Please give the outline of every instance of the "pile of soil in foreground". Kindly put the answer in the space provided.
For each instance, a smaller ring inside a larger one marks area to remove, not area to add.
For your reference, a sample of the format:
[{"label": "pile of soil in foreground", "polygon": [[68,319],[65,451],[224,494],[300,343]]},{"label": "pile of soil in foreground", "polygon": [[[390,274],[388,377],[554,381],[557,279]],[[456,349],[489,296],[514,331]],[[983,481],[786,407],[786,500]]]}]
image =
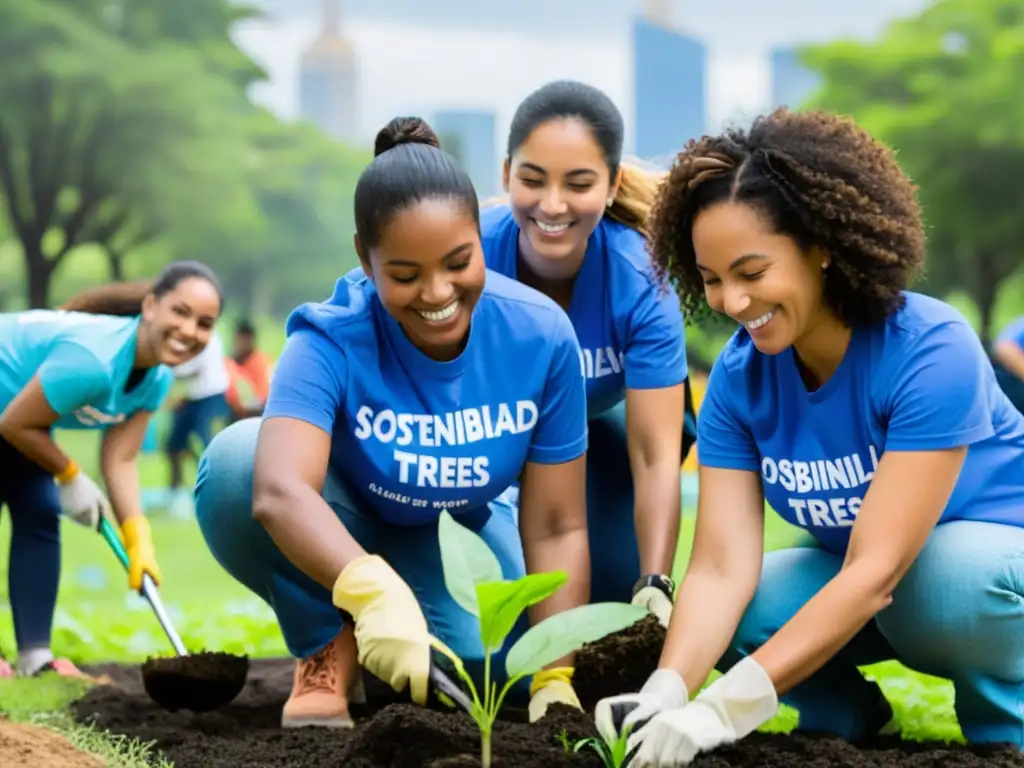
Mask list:
[{"label": "pile of soil in foreground", "polygon": [[0,766],[6,768],[103,768],[103,764],[99,759],[78,750],[56,732],[34,725],[16,724],[0,718]]},{"label": "pile of soil in foreground", "polygon": [[[478,767],[479,737],[475,725],[465,714],[435,711],[400,702],[395,693],[367,675],[368,706],[352,708],[358,727],[347,731],[308,728],[284,730],[279,727],[281,709],[291,688],[292,660],[253,660],[246,687],[235,701],[219,710],[202,714],[181,711],[171,714],[150,701],[144,692],[138,667],[101,667],[114,680],[116,685],[95,687],[72,707],[77,718],[117,733],[153,742],[179,768],[465,768]],[[977,747],[905,744],[893,739],[863,750],[833,738],[805,736],[771,736],[755,734],[733,746],[696,758],[694,768],[939,768],[1024,768],[1024,756],[1011,747]],[[494,768],[600,768],[601,762],[589,749],[567,755],[558,736],[563,733],[570,741],[595,734],[591,715],[559,706],[539,723],[498,722],[493,737]],[[620,692],[631,689],[633,670],[607,668],[607,676],[622,675],[615,680],[593,677],[594,690]],[[636,648],[644,643],[622,640],[623,645]],[[624,633],[629,637],[644,629],[634,627]],[[587,651],[604,658],[598,646]],[[616,647],[614,639],[597,645]]]},{"label": "pile of soil in foreground", "polygon": [[576,655],[573,687],[585,711],[592,712],[600,699],[621,694],[639,691],[650,675],[657,667],[667,633],[655,617],[651,615],[620,632],[584,646]]}]

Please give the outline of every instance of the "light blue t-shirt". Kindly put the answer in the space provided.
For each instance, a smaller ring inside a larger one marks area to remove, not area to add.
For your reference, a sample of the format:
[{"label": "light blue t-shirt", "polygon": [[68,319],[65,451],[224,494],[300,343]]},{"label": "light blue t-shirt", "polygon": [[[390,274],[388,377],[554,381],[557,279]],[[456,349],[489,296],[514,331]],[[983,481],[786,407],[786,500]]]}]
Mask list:
[{"label": "light blue t-shirt", "polygon": [[733,335],[713,367],[698,419],[699,459],[704,466],[760,472],[768,503],[787,521],[808,530],[827,550],[844,553],[854,522],[877,465],[886,450],[923,451],[968,446],[965,462],[941,521],[976,520],[1024,526],[1024,416],[1017,412],[998,386],[980,340],[963,316],[945,302],[907,291],[906,305],[885,322],[854,330],[846,355],[831,378],[820,389],[809,393],[802,381],[792,347],[773,357],[757,351],[747,331],[742,327]]},{"label": "light blue t-shirt", "polygon": [[[568,312],[580,344],[580,363],[586,379],[589,417],[596,417],[624,400],[626,389],[651,389],[680,385],[687,377],[684,324],[677,295],[666,282],[658,280],[641,234],[605,216],[590,237],[581,269],[576,280]],[[481,225],[486,262],[489,268],[515,279],[517,274],[519,228],[506,204],[482,210]]]},{"label": "light blue t-shirt", "polygon": [[1008,324],[998,335],[996,339],[997,342],[1008,341],[1012,341],[1022,348],[1024,348],[1024,317],[1020,317]]},{"label": "light blue t-shirt", "polygon": [[587,439],[585,389],[580,370],[577,342],[570,321],[554,302],[538,292],[490,271],[472,316],[470,336],[461,355],[448,363],[431,359],[414,346],[381,303],[373,283],[358,270],[339,279],[328,301],[299,306],[287,320],[287,341],[273,377],[263,418],[288,417],[303,420],[332,435],[331,465],[382,520],[398,525],[419,525],[436,520],[443,508],[456,516],[487,504],[515,482],[527,461],[548,464],[568,462],[586,453]]},{"label": "light blue t-shirt", "polygon": [[54,426],[61,429],[103,429],[122,422],[138,411],[157,411],[174,383],[171,369],[161,365],[150,369],[128,393],[124,388],[134,367],[139,317],[123,317],[51,310],[31,310],[26,312],[0,314],[0,412],[4,409],[34,376],[38,374],[46,400],[60,417]]}]

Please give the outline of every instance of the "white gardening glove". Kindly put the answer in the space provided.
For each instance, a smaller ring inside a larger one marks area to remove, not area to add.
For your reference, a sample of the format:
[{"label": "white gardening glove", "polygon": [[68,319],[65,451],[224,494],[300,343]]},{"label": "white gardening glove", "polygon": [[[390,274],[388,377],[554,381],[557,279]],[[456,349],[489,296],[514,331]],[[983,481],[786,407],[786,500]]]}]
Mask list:
[{"label": "white gardening glove", "polygon": [[631,604],[643,607],[656,616],[660,624],[667,630],[670,620],[673,606],[672,597],[674,593],[674,583],[670,577],[659,574],[653,574],[641,578],[634,587]]},{"label": "white gardening glove", "polygon": [[60,503],[63,514],[78,523],[94,531],[98,530],[101,516],[109,513],[109,502],[100,488],[90,477],[78,470],[77,465],[72,464],[57,479]]},{"label": "white gardening glove", "polygon": [[651,675],[638,693],[621,695],[600,699],[595,708],[595,724],[602,738],[608,743],[616,741],[625,727],[638,728],[660,712],[684,706],[688,699],[688,692],[684,681],[678,673],[669,669],[657,669]]},{"label": "white gardening glove", "polygon": [[698,754],[737,741],[754,731],[776,714],[779,704],[775,688],[764,669],[751,657],[746,657],[684,707],[663,711],[630,735],[627,752],[635,753],[628,765],[632,768],[680,768],[689,764]]}]

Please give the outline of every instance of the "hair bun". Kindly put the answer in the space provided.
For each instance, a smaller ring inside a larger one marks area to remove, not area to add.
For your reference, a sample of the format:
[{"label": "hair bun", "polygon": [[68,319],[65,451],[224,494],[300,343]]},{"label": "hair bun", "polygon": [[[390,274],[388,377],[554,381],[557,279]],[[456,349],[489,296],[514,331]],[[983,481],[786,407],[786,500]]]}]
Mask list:
[{"label": "hair bun", "polygon": [[440,143],[437,136],[433,130],[421,117],[396,117],[381,129],[376,136],[374,147],[374,155],[378,156],[395,147],[402,144],[425,144],[440,149]]}]

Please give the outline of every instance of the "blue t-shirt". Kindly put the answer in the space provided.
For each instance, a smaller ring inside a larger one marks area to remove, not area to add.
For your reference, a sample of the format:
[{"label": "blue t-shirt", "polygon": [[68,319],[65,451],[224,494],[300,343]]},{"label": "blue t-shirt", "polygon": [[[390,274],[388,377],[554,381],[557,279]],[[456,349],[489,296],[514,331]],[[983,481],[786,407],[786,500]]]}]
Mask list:
[{"label": "blue t-shirt", "polygon": [[[627,389],[651,389],[680,385],[687,377],[684,323],[677,296],[668,283],[657,279],[642,234],[605,216],[590,237],[581,269],[576,280],[568,312],[580,344],[580,362],[587,383],[588,415],[593,418],[621,402]],[[480,218],[487,267],[515,279],[517,274],[519,228],[506,204],[483,210]]]},{"label": "blue t-shirt", "polygon": [[1001,392],[977,334],[954,308],[933,298],[908,291],[906,305],[885,322],[853,331],[849,347],[835,373],[815,392],[806,391],[791,347],[774,357],[758,352],[744,327],[733,335],[713,367],[698,419],[699,459],[704,466],[760,472],[768,503],[787,521],[808,530],[827,550],[844,553],[853,523],[882,454],[887,450],[922,451],[968,446],[965,462],[941,520],[981,520],[1024,527],[1024,418]]},{"label": "blue t-shirt", "polygon": [[1020,317],[1013,321],[1002,330],[998,335],[996,339],[997,342],[1012,341],[1024,349],[1024,317]]},{"label": "blue t-shirt", "polygon": [[325,302],[300,305],[287,320],[287,341],[273,377],[264,418],[287,417],[303,420],[332,435],[331,467],[354,488],[380,518],[395,525],[417,525],[436,520],[443,508],[456,516],[487,504],[515,482],[526,462],[561,464],[585,454],[587,439],[585,389],[579,366],[578,346],[570,321],[554,302],[538,292],[490,271],[472,316],[470,336],[462,353],[449,363],[432,360],[415,347],[381,303],[373,283],[358,269],[338,280],[333,295]]},{"label": "blue t-shirt", "polygon": [[123,317],[51,310],[32,310],[26,312],[0,314],[0,412],[4,409],[34,376],[38,374],[44,395],[52,408],[60,417],[54,426],[61,429],[103,429],[122,422],[138,411],[158,411],[173,384],[173,374],[167,366],[155,366],[127,393],[124,388],[134,367],[139,316]]}]

